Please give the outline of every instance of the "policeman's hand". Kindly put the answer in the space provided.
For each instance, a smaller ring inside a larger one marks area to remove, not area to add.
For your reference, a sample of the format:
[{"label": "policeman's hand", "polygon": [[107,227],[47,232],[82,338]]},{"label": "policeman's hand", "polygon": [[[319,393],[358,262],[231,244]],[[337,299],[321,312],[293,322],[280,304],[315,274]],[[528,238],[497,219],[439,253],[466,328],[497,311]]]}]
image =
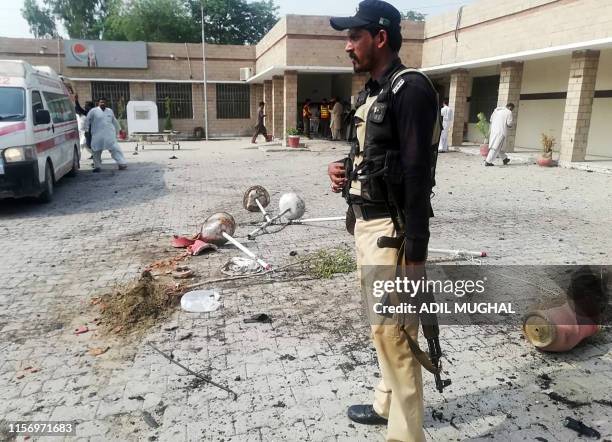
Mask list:
[{"label": "policeman's hand", "polygon": [[331,186],[331,190],[335,193],[339,193],[346,184],[345,171],[343,164],[338,162],[334,162],[329,164],[328,169],[328,174],[332,182]]}]

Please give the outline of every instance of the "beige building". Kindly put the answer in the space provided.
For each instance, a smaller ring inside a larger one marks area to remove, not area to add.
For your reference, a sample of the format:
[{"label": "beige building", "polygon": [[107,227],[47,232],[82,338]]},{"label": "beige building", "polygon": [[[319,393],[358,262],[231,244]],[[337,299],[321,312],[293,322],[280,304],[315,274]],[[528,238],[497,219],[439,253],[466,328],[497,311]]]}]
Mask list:
[{"label": "beige building", "polygon": [[[421,68],[430,75],[455,112],[452,133],[452,144],[482,141],[474,125],[478,111],[489,115],[497,105],[515,102],[516,126],[509,141],[508,150],[516,148],[539,150],[542,132],[556,138],[561,162],[582,161],[586,158],[612,157],[612,145],[607,129],[612,116],[612,0],[527,0],[519,2],[494,2],[482,0],[449,13],[429,18],[423,23],[405,21],[402,25],[404,41],[401,54],[404,64]],[[309,97],[315,102],[336,96],[349,102],[364,83],[366,77],[353,74],[350,61],[344,52],[345,34],[331,29],[328,17],[287,15],[255,46],[206,45],[206,61],[209,131],[211,136],[249,135],[255,123],[257,103],[265,100],[267,107],[267,128],[278,138],[283,138],[287,129],[300,126],[302,102]],[[67,67],[64,44],[53,40],[14,39],[0,38],[0,59],[24,59],[34,64],[52,66],[70,82],[83,101],[104,94],[115,104],[119,99],[156,101],[163,116],[165,96],[172,97],[171,114],[175,128],[190,134],[197,127],[204,127],[204,109],[202,47],[198,44],[146,43],[147,68]]]}]

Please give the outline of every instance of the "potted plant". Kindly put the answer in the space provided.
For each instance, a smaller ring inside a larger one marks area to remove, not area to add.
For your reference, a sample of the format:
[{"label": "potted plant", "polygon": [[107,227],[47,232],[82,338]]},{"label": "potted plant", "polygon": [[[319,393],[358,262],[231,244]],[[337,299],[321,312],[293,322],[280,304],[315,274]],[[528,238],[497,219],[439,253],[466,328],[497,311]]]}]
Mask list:
[{"label": "potted plant", "polygon": [[170,97],[166,97],[165,99],[164,108],[165,112],[164,131],[172,131],[173,129],[173,125],[171,117],[172,99],[171,101]]},{"label": "potted plant", "polygon": [[541,142],[543,150],[541,157],[537,159],[537,165],[544,167],[550,167],[556,165],[552,157],[553,149],[555,142],[555,137],[550,137],[543,133],[541,136]]},{"label": "potted plant", "polygon": [[126,105],[123,96],[119,100],[117,106],[117,114],[120,127],[119,136],[119,140],[127,140],[127,132],[126,109]]},{"label": "potted plant", "polygon": [[480,152],[481,156],[485,157],[488,155],[489,151],[488,139],[490,132],[490,125],[484,113],[482,112],[477,114],[478,121],[475,125],[483,137],[483,143],[480,147]]},{"label": "potted plant", "polygon": [[299,133],[299,131],[295,128],[291,128],[287,130],[288,139],[287,140],[287,146],[295,148],[299,147],[300,138]]}]

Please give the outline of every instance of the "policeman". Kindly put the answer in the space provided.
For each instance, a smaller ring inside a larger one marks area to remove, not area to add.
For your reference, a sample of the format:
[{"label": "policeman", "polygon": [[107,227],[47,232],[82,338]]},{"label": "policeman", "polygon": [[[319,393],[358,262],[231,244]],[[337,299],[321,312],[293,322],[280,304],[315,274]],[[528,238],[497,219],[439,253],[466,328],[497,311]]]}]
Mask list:
[{"label": "policeman", "polygon": [[[438,96],[429,79],[418,71],[404,68],[398,55],[402,42],[400,12],[385,1],[367,0],[360,2],[356,16],[330,19],[331,26],[337,30],[349,30],[345,50],[352,61],[355,73],[369,72],[371,77],[358,97],[355,124],[357,143],[353,144],[349,158],[329,165],[328,170],[334,192],[344,192],[356,217],[354,229],[356,252],[362,287],[364,266],[395,266],[400,252],[407,266],[420,266],[426,261],[429,236],[430,199],[435,163],[432,147],[437,153],[438,109]],[[372,405],[354,405],[348,408],[348,418],[362,424],[387,424],[387,441],[423,441],[423,391],[420,364],[408,345],[407,335],[416,342],[418,335],[418,318],[405,324],[372,325],[372,334],[382,376],[376,388]],[[399,230],[392,216],[387,188],[390,184],[396,196],[401,195],[398,206],[405,221],[402,253],[396,249],[377,247],[378,238],[396,236]],[[395,169],[402,176],[391,183],[387,173],[379,173],[388,167]]]}]

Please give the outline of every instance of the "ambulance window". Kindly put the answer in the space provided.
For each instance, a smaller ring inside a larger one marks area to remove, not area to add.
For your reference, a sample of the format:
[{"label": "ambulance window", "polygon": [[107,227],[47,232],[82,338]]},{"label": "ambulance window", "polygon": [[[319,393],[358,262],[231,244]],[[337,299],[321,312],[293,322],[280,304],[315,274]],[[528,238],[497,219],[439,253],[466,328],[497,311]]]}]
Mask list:
[{"label": "ambulance window", "polygon": [[67,97],[63,95],[54,93],[43,92],[53,121],[55,124],[75,120],[76,118],[73,105]]},{"label": "ambulance window", "polygon": [[35,116],[36,112],[39,110],[43,110],[44,108],[42,101],[41,94],[37,91],[33,91],[32,94],[32,115]]},{"label": "ambulance window", "polygon": [[0,87],[0,121],[22,121],[25,117],[24,88],[8,87]]}]

